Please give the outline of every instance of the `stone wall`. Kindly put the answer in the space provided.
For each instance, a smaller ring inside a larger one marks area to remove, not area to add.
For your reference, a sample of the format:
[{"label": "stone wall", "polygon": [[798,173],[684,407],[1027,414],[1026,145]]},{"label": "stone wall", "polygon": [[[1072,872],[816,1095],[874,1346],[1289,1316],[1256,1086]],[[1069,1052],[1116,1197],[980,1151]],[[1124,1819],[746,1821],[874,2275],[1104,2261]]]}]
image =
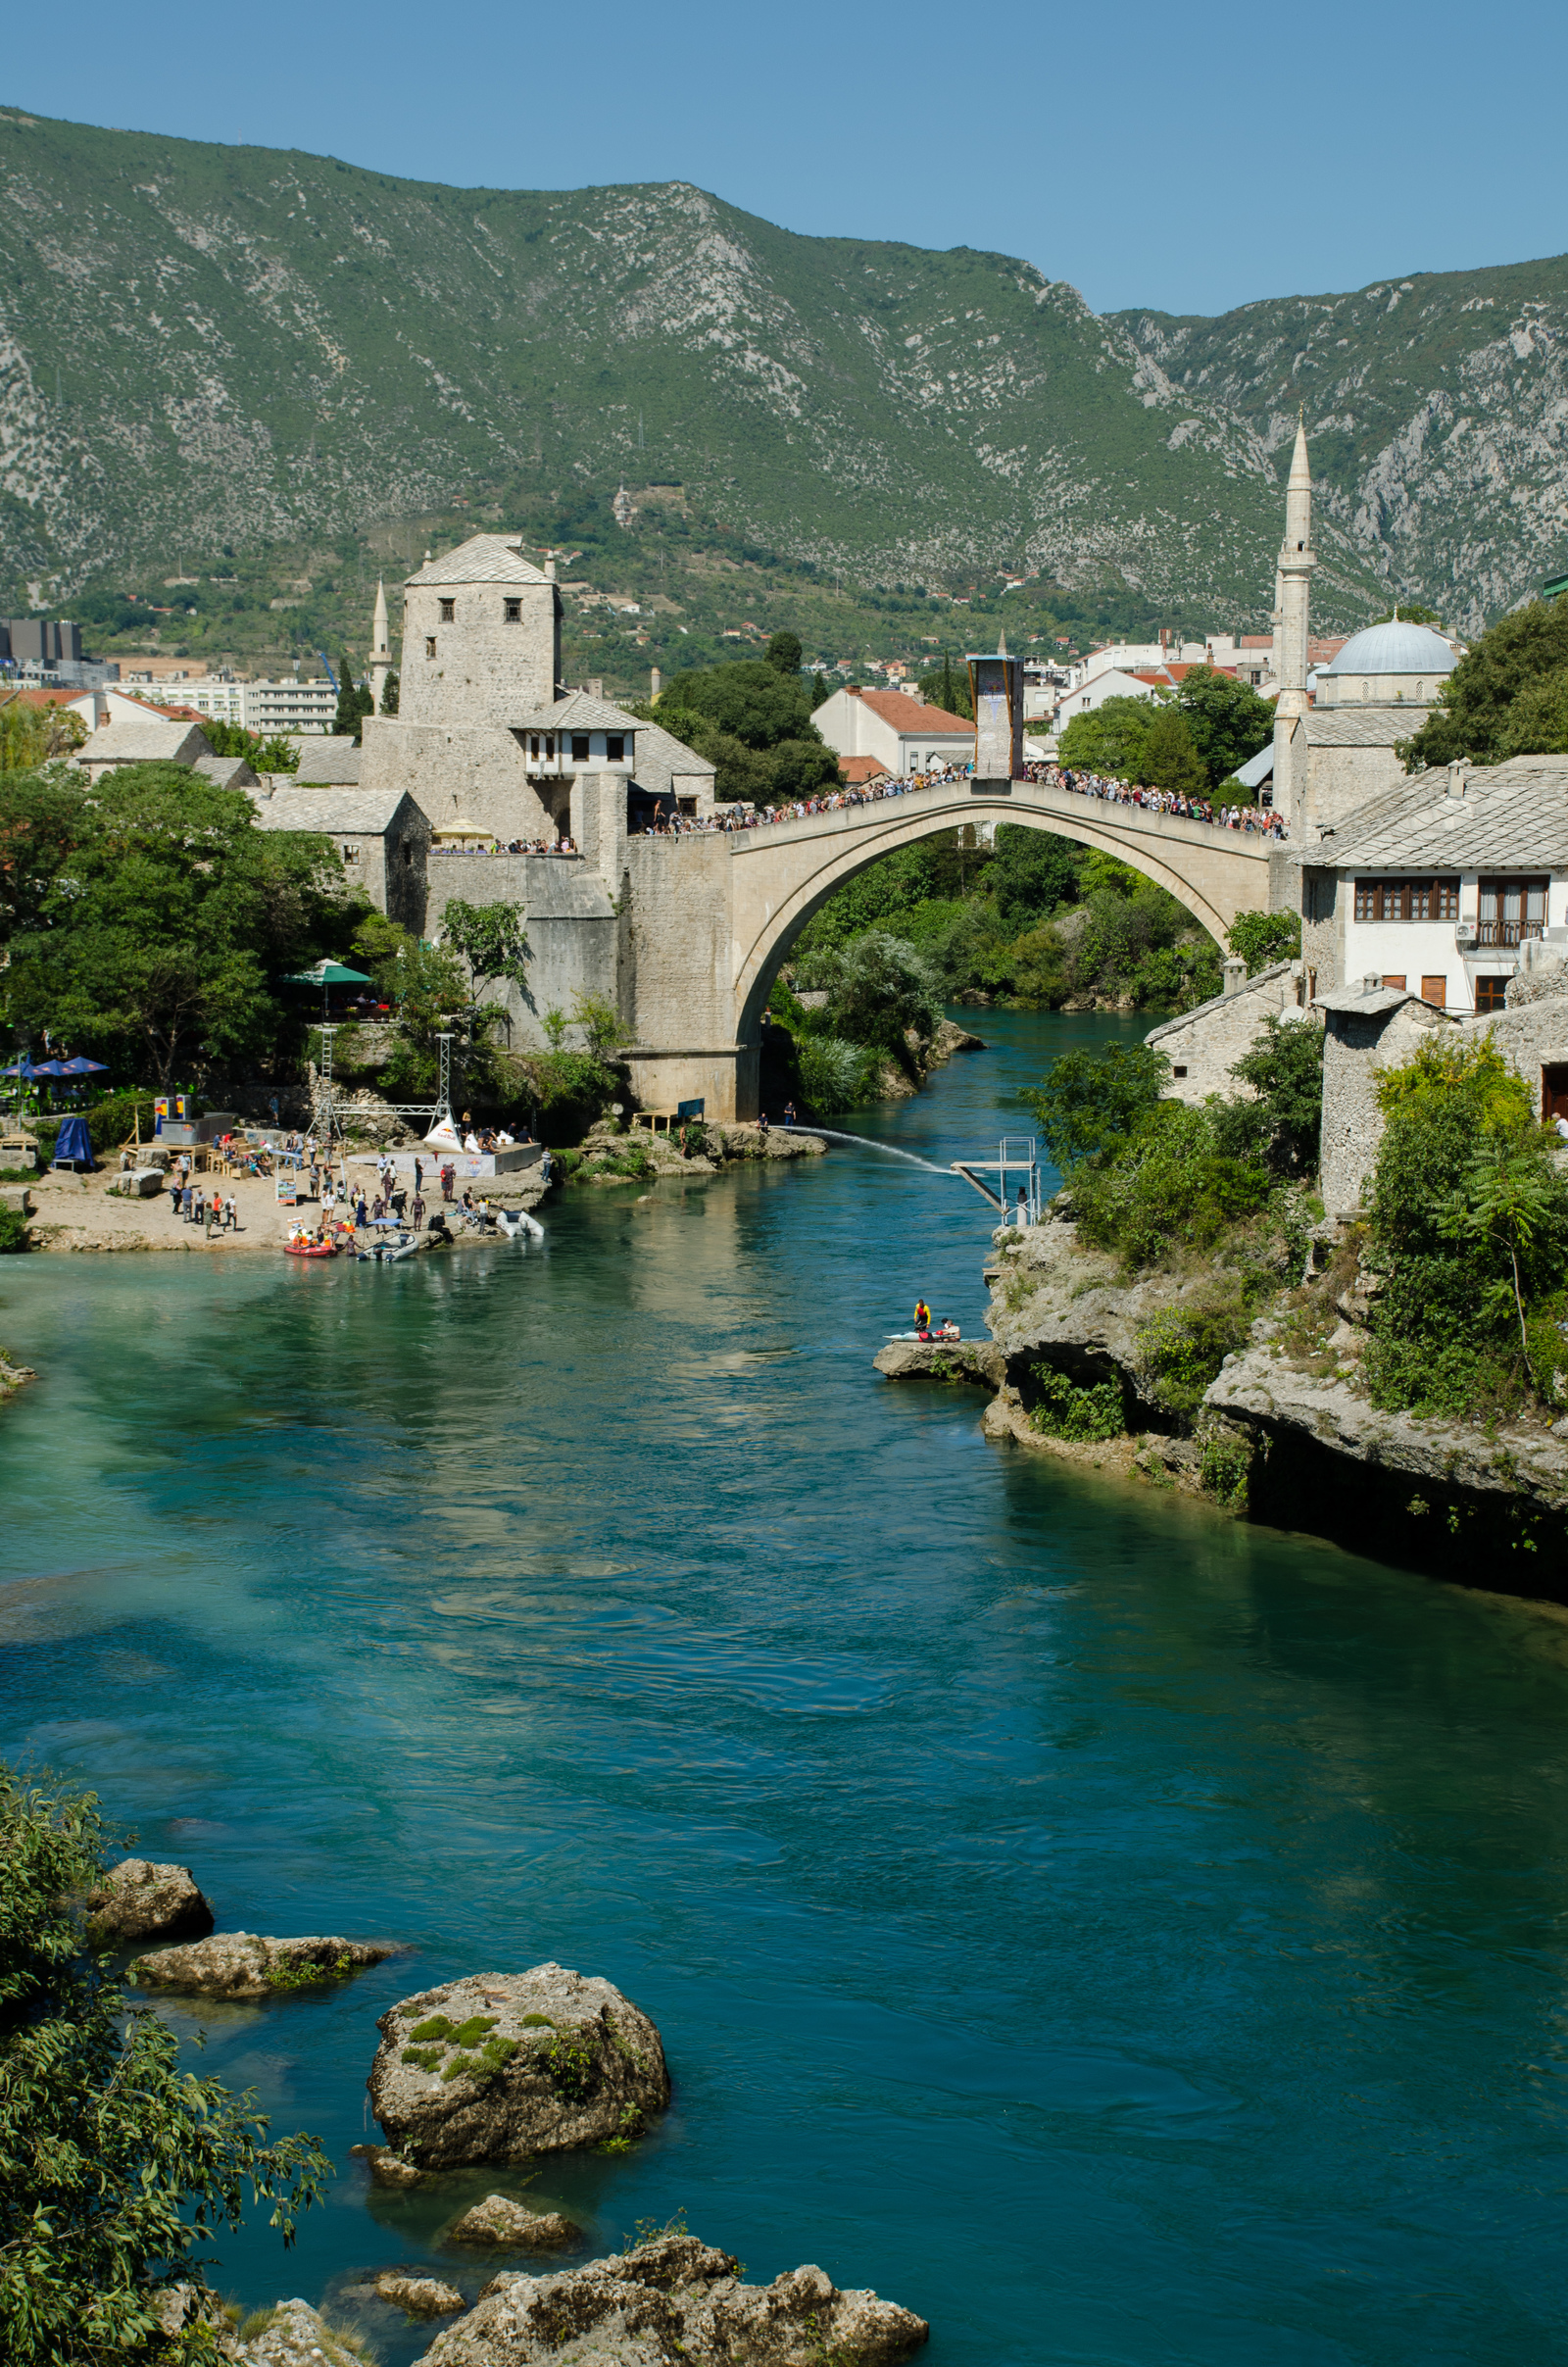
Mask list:
[{"label": "stone wall", "polygon": [[758,1047],[737,1053],[730,902],[732,841],[718,835],[680,840],[638,837],[626,842],[622,930],[622,1011],[636,1025],[637,1039],[628,1056],[635,1089],[646,1107],[666,1109],[687,1098],[704,1098],[710,1117],[745,1119],[756,1114]]},{"label": "stone wall", "polygon": [[1245,982],[1238,992],[1217,997],[1152,1029],[1144,1041],[1170,1059],[1169,1097],[1197,1106],[1212,1094],[1250,1098],[1252,1089],[1232,1078],[1231,1067],[1252,1045],[1267,1017],[1299,1011],[1301,985],[1300,962],[1293,961],[1275,963]]},{"label": "stone wall", "polygon": [[[435,856],[430,865],[429,931],[439,940],[446,904],[453,899],[477,904],[508,902],[522,911],[530,951],[525,986],[492,990],[512,1020],[512,1044],[518,1050],[546,1049],[543,1015],[555,1009],[569,1015],[578,997],[598,996],[620,1010],[618,967],[619,919],[607,885],[581,860],[567,857],[458,855]],[[582,1029],[571,1026],[564,1040],[569,1049],[582,1047]]]},{"label": "stone wall", "polygon": [[1332,1011],[1327,1014],[1320,1147],[1320,1192],[1329,1216],[1350,1216],[1360,1208],[1381,1140],[1384,1122],[1376,1098],[1379,1072],[1406,1060],[1433,1032],[1458,1024],[1413,996],[1402,1001],[1390,997],[1370,999],[1367,1012]]},{"label": "stone wall", "polygon": [[[560,678],[561,599],[555,583],[499,582],[410,586],[406,594],[400,676],[400,719],[410,724],[469,728],[482,724],[508,725],[554,703]],[[507,620],[507,604],[515,603],[521,612],[517,621]],[[452,622],[442,618],[442,602],[450,602],[456,612]],[[435,656],[425,654],[433,640]]]},{"label": "stone wall", "polygon": [[508,843],[541,837],[552,831],[552,812],[529,779],[523,747],[514,730],[490,726],[472,728],[416,724],[401,716],[365,719],[360,787],[408,793],[436,830],[461,817]]}]

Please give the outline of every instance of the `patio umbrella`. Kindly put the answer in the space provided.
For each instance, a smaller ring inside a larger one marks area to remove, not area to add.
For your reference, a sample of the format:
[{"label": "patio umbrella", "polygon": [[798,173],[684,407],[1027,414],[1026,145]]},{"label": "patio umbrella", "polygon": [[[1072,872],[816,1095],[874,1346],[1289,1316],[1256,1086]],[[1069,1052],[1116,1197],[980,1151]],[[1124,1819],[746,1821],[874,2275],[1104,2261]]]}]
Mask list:
[{"label": "patio umbrella", "polygon": [[322,1012],[324,1021],[327,1010],[327,989],[331,984],[371,983],[368,974],[360,972],[338,962],[324,960],[306,972],[285,974],[284,982],[319,986],[322,993]]},{"label": "patio umbrella", "polygon": [[24,1057],[16,1062],[0,1070],[0,1075],[9,1078],[18,1078],[24,1081],[31,1079],[37,1072],[32,1063]]},{"label": "patio umbrella", "polygon": [[92,1073],[107,1072],[107,1064],[95,1061],[83,1056],[75,1056],[59,1063],[57,1072],[62,1075],[84,1076]]}]

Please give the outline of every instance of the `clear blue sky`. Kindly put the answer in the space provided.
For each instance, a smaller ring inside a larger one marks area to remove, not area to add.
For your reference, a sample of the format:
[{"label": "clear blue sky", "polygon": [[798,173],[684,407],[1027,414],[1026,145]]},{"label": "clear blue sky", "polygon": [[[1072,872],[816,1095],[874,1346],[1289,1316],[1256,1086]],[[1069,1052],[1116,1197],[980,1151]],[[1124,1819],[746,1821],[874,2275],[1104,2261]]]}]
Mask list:
[{"label": "clear blue sky", "polygon": [[1387,275],[1522,260],[1568,249],[1562,97],[1568,67],[1568,9],[1520,0],[1502,13],[1333,0],[1313,10],[1057,7],[1002,0],[980,12],[870,1],[765,8],[602,0],[596,7],[542,7],[537,0],[390,0],[376,9],[282,1],[242,10],[170,0],[147,12],[75,0],[67,9],[19,8],[9,25],[0,86],[8,103],[77,121],[327,153],[389,173],[448,182],[541,187],[683,178],[793,229],[1013,252],[1078,286],[1094,306],[1215,312],[1262,295],[1348,289]]}]

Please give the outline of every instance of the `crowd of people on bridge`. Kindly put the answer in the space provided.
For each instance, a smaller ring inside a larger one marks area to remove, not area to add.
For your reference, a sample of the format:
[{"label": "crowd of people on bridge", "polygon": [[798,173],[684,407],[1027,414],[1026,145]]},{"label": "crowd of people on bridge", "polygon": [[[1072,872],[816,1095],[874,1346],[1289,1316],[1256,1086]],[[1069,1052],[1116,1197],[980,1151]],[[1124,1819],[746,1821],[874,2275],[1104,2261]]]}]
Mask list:
[{"label": "crowd of people on bridge", "polygon": [[1026,767],[1028,779],[1070,793],[1137,807],[1151,813],[1279,839],[1289,836],[1283,818],[1269,809],[1249,804],[1245,806],[1189,797],[1185,794],[1134,785],[1082,770],[1063,769],[1053,764],[1032,764]]}]

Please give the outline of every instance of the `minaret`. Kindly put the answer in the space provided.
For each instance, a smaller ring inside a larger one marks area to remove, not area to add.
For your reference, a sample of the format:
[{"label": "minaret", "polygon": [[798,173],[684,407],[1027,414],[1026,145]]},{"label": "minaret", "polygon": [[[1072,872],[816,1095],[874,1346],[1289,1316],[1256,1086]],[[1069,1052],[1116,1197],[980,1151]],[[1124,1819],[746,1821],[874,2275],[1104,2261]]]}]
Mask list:
[{"label": "minaret", "polygon": [[1310,577],[1318,562],[1311,548],[1311,479],[1303,418],[1298,424],[1287,489],[1285,533],[1277,565],[1277,605],[1275,634],[1275,669],[1279,684],[1274,744],[1274,807],[1294,829],[1304,817],[1308,780],[1306,729]]},{"label": "minaret", "polygon": [[369,686],[374,702],[375,712],[379,714],[384,687],[391,668],[387,603],[384,588],[384,579],[379,579],[373,615],[369,663]]}]

